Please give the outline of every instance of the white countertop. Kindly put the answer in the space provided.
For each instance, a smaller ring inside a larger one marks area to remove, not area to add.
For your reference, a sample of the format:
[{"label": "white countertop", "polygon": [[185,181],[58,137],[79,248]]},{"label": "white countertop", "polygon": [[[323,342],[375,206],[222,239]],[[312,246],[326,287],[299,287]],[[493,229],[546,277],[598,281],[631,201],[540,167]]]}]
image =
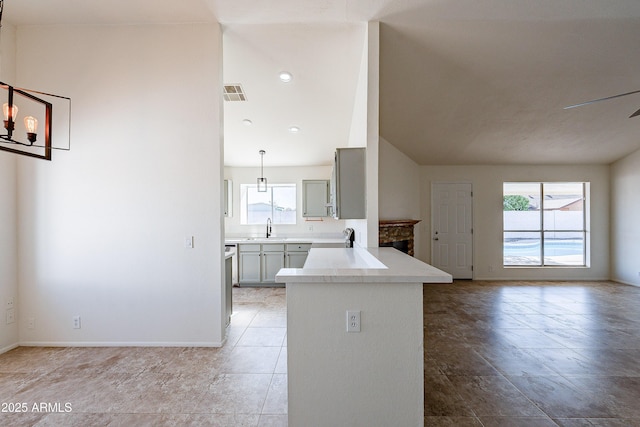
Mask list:
[{"label": "white countertop", "polygon": [[268,243],[332,243],[344,244],[344,238],[329,238],[307,237],[271,237],[267,238],[263,237],[239,237],[235,238],[225,238],[225,244],[249,244],[253,243],[257,244]]},{"label": "white countertop", "polygon": [[359,248],[312,248],[303,268],[299,269],[285,268],[281,269],[276,276],[276,283],[325,283],[330,282],[341,283],[370,283],[374,282],[387,283],[452,283],[451,275],[393,248]]},{"label": "white countertop", "polygon": [[225,248],[224,257],[226,259],[230,258],[235,255],[236,255],[236,248]]},{"label": "white countertop", "polygon": [[224,255],[224,259],[230,258],[236,254],[236,248],[225,248]]}]

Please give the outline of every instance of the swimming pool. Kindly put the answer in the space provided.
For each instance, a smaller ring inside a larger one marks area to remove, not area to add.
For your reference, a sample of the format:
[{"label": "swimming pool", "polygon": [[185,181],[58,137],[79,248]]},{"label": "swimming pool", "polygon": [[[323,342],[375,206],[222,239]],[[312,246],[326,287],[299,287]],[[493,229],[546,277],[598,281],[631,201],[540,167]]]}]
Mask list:
[{"label": "swimming pool", "polygon": [[544,245],[544,260],[541,260],[541,253],[540,240],[534,239],[505,239],[503,253],[503,265],[508,266],[585,266],[585,258],[584,241],[581,239],[546,239]]}]

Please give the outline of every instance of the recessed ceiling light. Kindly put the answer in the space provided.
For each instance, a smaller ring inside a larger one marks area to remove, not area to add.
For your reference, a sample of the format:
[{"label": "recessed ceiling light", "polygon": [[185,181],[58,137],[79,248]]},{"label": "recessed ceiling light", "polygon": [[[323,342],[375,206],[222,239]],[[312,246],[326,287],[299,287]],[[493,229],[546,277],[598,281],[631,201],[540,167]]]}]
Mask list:
[{"label": "recessed ceiling light", "polygon": [[289,127],[289,132],[294,133],[298,133],[300,130],[300,128],[296,126],[293,126]]},{"label": "recessed ceiling light", "polygon": [[286,71],[283,71],[279,73],[279,77],[281,81],[287,83],[291,81],[293,77],[292,74]]},{"label": "recessed ceiling light", "polygon": [[252,125],[252,121],[248,119],[243,119],[242,122],[245,126],[250,126]]}]

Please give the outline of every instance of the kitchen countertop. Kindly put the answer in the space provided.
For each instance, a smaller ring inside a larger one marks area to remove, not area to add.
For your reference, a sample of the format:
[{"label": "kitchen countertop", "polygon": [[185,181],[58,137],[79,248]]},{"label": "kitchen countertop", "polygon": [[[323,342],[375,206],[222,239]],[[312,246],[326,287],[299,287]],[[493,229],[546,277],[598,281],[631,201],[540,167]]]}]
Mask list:
[{"label": "kitchen countertop", "polygon": [[235,255],[236,255],[236,248],[225,248],[224,257],[224,259],[226,259],[230,258]]},{"label": "kitchen countertop", "polygon": [[260,243],[335,243],[344,244],[344,238],[331,238],[309,237],[268,237],[270,238],[262,237],[239,237],[235,238],[225,238],[225,244]]},{"label": "kitchen countertop", "polygon": [[370,283],[374,282],[385,283],[452,283],[451,275],[404,253],[393,248],[357,248],[312,248],[303,268],[299,269],[285,268],[281,269],[276,276],[276,283]]}]

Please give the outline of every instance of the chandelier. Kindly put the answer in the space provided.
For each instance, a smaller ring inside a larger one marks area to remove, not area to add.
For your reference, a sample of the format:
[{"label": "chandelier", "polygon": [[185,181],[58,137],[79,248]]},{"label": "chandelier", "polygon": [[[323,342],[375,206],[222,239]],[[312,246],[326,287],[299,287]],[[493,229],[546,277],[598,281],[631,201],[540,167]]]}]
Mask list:
[{"label": "chandelier", "polygon": [[[0,135],[0,150],[47,160],[51,160],[51,149],[69,150],[71,148],[52,147],[52,133],[53,103],[42,98],[52,99],[56,98],[68,101],[68,119],[70,128],[70,121],[71,99],[66,97],[22,88],[17,88],[6,83],[0,82],[0,101],[4,118],[4,128],[6,133]],[[0,0],[0,29],[2,19],[3,5],[4,1]],[[38,131],[39,123],[42,128],[40,137]]]},{"label": "chandelier", "polygon": [[[8,146],[0,145],[0,149],[20,154],[51,160],[51,137],[52,115],[52,104],[27,92],[26,90],[18,89],[4,83],[0,82],[0,90],[6,90],[6,102],[2,104],[2,108],[4,119],[4,127],[6,134],[0,135],[0,142],[3,142],[30,147],[34,146],[44,148],[44,154],[38,154],[31,151],[22,150]],[[22,122],[24,126],[23,132],[19,133],[16,129],[16,122],[19,117],[19,113],[20,109],[15,102],[18,97],[24,107],[30,114],[22,116]],[[42,145],[35,145],[38,136],[37,131],[39,121],[37,117],[44,119],[44,135]]]}]

